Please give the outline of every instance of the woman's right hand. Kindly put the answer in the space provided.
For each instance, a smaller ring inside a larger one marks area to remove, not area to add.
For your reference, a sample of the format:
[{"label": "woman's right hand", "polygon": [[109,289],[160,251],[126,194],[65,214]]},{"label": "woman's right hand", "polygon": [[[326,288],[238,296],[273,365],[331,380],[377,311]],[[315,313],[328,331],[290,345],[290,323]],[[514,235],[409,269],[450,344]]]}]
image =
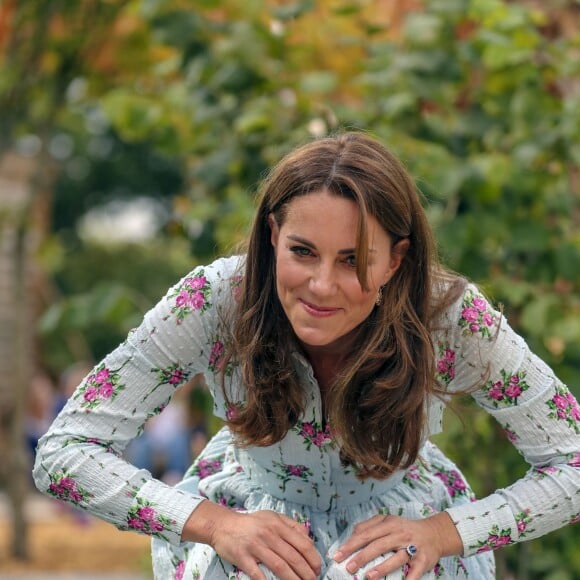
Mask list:
[{"label": "woman's right hand", "polygon": [[219,556],[236,566],[244,572],[253,580],[265,580],[265,575],[258,565],[261,564],[282,580],[315,580],[320,573],[321,559],[305,527],[287,516],[266,510],[252,513],[236,512],[206,500],[195,509],[184,526],[182,537],[184,541],[202,542],[211,545]]}]

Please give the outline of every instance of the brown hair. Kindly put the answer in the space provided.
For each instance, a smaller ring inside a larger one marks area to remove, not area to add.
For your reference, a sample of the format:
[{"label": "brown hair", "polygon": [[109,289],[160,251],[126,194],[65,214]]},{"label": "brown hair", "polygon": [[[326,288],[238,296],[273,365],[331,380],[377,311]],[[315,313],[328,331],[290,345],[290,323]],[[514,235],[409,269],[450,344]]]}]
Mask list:
[{"label": "brown hair", "polygon": [[[324,190],[355,202],[359,210],[356,256],[357,275],[362,287],[367,289],[367,216],[372,215],[390,236],[393,246],[401,239],[409,240],[409,247],[399,268],[383,289],[383,300],[357,330],[358,349],[350,355],[344,370],[330,390],[327,402],[327,414],[335,438],[339,441],[343,461],[356,466],[359,477],[386,477],[400,467],[408,467],[417,459],[426,420],[426,400],[438,392],[435,376],[435,355],[430,333],[433,320],[443,301],[435,295],[436,278],[453,288],[454,278],[445,274],[438,261],[435,242],[416,187],[402,163],[379,142],[365,133],[348,132],[313,141],[296,149],[281,160],[264,181],[257,211],[247,246],[246,270],[233,329],[231,356],[239,363],[246,388],[246,403],[227,423],[242,445],[268,446],[280,441],[299,419],[304,409],[304,393],[293,368],[291,353],[296,347],[294,334],[279,301],[276,290],[274,249],[271,243],[268,216],[272,213],[279,226],[283,224],[288,203],[295,198]],[[444,302],[451,300],[449,290]]]}]

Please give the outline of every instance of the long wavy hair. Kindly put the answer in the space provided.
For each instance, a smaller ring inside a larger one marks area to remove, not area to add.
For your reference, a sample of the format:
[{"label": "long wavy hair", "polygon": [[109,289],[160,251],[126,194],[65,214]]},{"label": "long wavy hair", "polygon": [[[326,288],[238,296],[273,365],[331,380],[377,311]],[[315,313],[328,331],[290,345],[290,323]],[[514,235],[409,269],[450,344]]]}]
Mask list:
[{"label": "long wavy hair", "polygon": [[[354,465],[359,478],[385,478],[399,468],[408,467],[417,459],[425,426],[427,401],[440,391],[435,379],[435,355],[431,337],[433,323],[443,306],[457,296],[460,281],[440,267],[432,233],[415,184],[401,162],[377,140],[362,132],[346,132],[316,140],[298,148],[284,157],[263,182],[256,214],[246,248],[245,274],[233,323],[230,356],[239,364],[246,389],[245,404],[227,422],[240,445],[268,446],[280,441],[302,416],[305,404],[304,393],[293,366],[292,352],[299,348],[293,331],[277,297],[275,259],[268,218],[271,213],[279,225],[283,225],[289,203],[295,198],[322,191],[351,200],[358,206],[359,214],[356,247],[356,274],[362,287],[367,290],[368,216],[373,216],[390,236],[393,245],[404,238],[410,243],[400,266],[383,289],[383,299],[356,330],[356,349],[349,355],[343,370],[330,388],[326,402],[327,417],[344,463]],[[230,402],[223,377],[222,386],[226,400]]]}]

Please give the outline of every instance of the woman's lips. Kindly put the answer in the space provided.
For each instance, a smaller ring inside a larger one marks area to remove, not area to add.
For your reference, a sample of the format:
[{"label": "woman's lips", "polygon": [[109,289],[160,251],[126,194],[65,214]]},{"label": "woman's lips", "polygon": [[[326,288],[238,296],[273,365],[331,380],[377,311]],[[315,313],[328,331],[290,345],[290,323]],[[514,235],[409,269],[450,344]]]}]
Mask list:
[{"label": "woman's lips", "polygon": [[329,307],[321,307],[308,302],[304,300],[300,300],[300,301],[304,308],[310,315],[318,317],[327,317],[331,316],[336,313],[340,310],[339,308]]}]

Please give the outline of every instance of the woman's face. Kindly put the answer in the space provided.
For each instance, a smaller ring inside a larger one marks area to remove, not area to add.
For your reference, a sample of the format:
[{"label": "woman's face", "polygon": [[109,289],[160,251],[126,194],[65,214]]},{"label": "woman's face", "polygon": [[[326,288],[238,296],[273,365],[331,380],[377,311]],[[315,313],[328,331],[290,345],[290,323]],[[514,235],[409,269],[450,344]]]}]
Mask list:
[{"label": "woman's face", "polygon": [[390,238],[374,217],[369,217],[368,292],[362,288],[356,274],[355,253],[358,217],[358,207],[353,201],[321,191],[293,199],[288,205],[285,221],[280,227],[270,215],[271,238],[276,258],[276,278],[278,297],[296,335],[305,347],[322,347],[329,352],[340,354],[350,347],[348,338],[350,333],[368,317],[374,307],[379,288],[387,282],[401,263],[403,254],[391,252]]}]

